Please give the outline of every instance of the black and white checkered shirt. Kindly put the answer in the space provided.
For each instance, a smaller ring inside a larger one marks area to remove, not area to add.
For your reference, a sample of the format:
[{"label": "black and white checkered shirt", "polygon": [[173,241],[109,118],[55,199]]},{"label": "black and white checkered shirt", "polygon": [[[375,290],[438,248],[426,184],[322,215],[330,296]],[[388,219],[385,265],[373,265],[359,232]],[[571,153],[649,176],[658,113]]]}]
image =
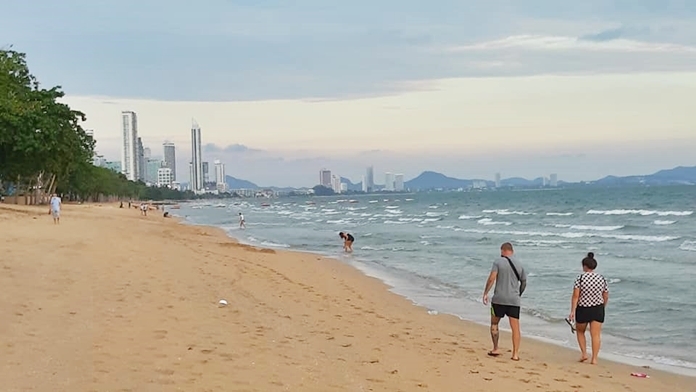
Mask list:
[{"label": "black and white checkered shirt", "polygon": [[591,307],[605,304],[604,303],[603,293],[608,292],[608,286],[606,280],[602,275],[591,272],[584,272],[575,279],[574,288],[580,289],[580,294],[578,304],[579,307]]}]

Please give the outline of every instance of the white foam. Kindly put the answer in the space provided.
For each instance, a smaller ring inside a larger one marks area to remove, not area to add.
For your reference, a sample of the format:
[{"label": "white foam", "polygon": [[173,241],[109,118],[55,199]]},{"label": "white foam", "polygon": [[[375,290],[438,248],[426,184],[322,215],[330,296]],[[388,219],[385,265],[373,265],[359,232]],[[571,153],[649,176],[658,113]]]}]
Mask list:
[{"label": "white foam", "polygon": [[624,228],[624,225],[608,226],[603,226],[581,225],[570,225],[558,224],[553,226],[557,228],[569,228],[575,230],[579,230],[602,231],[613,231],[618,230]]},{"label": "white foam", "polygon": [[680,250],[696,252],[696,241],[684,241],[680,246],[679,248]]},{"label": "white foam", "polygon": [[646,210],[624,209],[617,209],[613,210],[589,210],[586,214],[605,215],[628,215],[630,214],[635,215],[648,216],[652,215],[665,216],[688,216],[693,214],[693,211],[668,211]]},{"label": "white foam", "polygon": [[676,221],[664,220],[655,220],[653,223],[653,224],[658,225],[670,225],[676,223]]},{"label": "white foam", "polygon": [[680,238],[681,237],[667,236],[655,236],[633,235],[625,235],[582,232],[568,232],[564,233],[542,232],[511,231],[499,230],[462,229],[461,229],[460,231],[470,232],[468,233],[489,234],[514,235],[527,236],[536,236],[545,237],[554,236],[568,238],[577,238],[594,237],[615,239],[633,241],[658,242],[672,241]]},{"label": "white foam", "polygon": [[477,216],[466,215],[462,215],[457,219],[464,220],[466,220],[479,219],[483,217],[479,215]]},{"label": "white foam", "polygon": [[547,212],[546,215],[549,216],[570,216],[574,214],[571,212],[562,213],[554,212]]},{"label": "white foam", "polygon": [[481,212],[486,213],[494,213],[500,215],[533,215],[533,213],[526,212],[522,211],[510,211],[507,209],[487,209],[489,210],[484,210]]},{"label": "white foam", "polygon": [[503,225],[508,226],[512,224],[511,222],[495,221],[489,218],[485,218],[478,220],[477,223],[483,225]]}]

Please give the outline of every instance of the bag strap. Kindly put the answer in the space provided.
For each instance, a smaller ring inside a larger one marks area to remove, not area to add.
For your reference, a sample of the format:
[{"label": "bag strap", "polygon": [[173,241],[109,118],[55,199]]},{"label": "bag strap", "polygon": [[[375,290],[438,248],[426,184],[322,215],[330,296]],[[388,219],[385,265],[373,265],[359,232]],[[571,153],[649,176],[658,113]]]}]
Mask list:
[{"label": "bag strap", "polygon": [[520,276],[512,261],[506,256],[501,256],[503,257],[508,261],[514,273],[518,280],[519,281],[521,282]]}]

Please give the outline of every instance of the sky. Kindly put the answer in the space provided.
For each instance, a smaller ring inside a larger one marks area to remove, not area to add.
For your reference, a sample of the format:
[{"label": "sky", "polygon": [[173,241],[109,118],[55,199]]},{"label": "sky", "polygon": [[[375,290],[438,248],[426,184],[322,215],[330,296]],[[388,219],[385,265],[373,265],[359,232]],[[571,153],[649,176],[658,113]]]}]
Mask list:
[{"label": "sky", "polygon": [[176,142],[179,180],[187,181],[192,118],[201,126],[205,161],[222,160],[228,174],[263,185],[314,186],[323,167],[359,183],[367,165],[374,165],[376,182],[382,182],[384,172],[404,173],[406,180],[428,169],[456,177],[492,179],[495,174],[533,178],[554,173],[566,181],[592,180],[608,175],[645,174],[680,165],[694,166],[693,152],[696,147],[696,113],[692,104],[696,91],[696,2],[684,0],[485,0],[396,1],[242,0],[171,1],[4,0],[0,21],[0,46],[27,53],[30,69],[46,87],[61,85],[66,93],[65,102],[88,115],[83,127],[93,129],[99,153],[111,160],[120,160],[120,111],[133,109],[138,115],[140,136],[155,155],[161,155],[164,140]]}]

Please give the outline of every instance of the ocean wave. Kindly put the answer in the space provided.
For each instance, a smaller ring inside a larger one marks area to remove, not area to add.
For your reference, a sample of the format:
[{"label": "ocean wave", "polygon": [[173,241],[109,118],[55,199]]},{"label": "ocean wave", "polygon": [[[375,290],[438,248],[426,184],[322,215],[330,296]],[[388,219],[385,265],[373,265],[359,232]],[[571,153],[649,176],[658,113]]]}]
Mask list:
[{"label": "ocean wave", "polygon": [[614,210],[591,210],[587,211],[587,214],[602,215],[635,215],[648,216],[652,215],[665,216],[689,216],[693,214],[693,211],[668,211],[646,210],[624,209],[616,209]]},{"label": "ocean wave", "polygon": [[396,224],[398,225],[405,224],[408,222],[398,221],[386,220],[381,223],[386,224]]},{"label": "ocean wave", "polygon": [[503,225],[507,226],[512,225],[512,222],[494,221],[489,218],[484,218],[479,220],[478,219],[477,223],[483,225]]},{"label": "ocean wave", "polygon": [[534,215],[534,213],[525,212],[523,211],[510,211],[507,209],[489,209],[481,211],[484,213],[494,213],[498,215]]},{"label": "ocean wave", "polygon": [[574,214],[571,212],[560,213],[556,212],[547,212],[546,215],[549,216],[570,216]]},{"label": "ocean wave", "polygon": [[388,209],[384,211],[392,214],[401,214],[404,212],[398,209]]},{"label": "ocean wave", "polygon": [[479,219],[483,217],[484,216],[476,215],[478,216],[466,215],[460,215],[458,219],[462,220],[466,220]]},{"label": "ocean wave", "polygon": [[436,217],[447,216],[448,214],[448,212],[426,212],[426,214],[425,215],[429,217]]},{"label": "ocean wave", "polygon": [[513,243],[519,244],[536,247],[552,247],[567,243],[567,241],[561,240],[514,240]]},{"label": "ocean wave", "polygon": [[675,236],[656,236],[634,235],[605,234],[601,233],[579,232],[566,232],[562,233],[546,232],[509,231],[503,230],[491,230],[469,229],[461,229],[460,231],[472,233],[483,234],[517,235],[524,236],[557,237],[572,238],[584,238],[591,237],[607,238],[630,241],[661,242],[676,240],[680,238]]},{"label": "ocean wave", "polygon": [[609,226],[603,226],[581,225],[571,225],[557,224],[552,227],[561,228],[569,228],[575,230],[579,230],[602,231],[613,231],[621,229],[625,227],[623,225]]},{"label": "ocean wave", "polygon": [[653,223],[653,224],[658,225],[670,225],[676,223],[676,221],[664,220],[655,220]]},{"label": "ocean wave", "polygon": [[696,252],[696,241],[684,241],[680,246],[679,248],[680,250]]},{"label": "ocean wave", "polygon": [[276,243],[268,241],[264,241],[260,243],[262,246],[274,248],[290,248],[290,245],[282,243]]}]

